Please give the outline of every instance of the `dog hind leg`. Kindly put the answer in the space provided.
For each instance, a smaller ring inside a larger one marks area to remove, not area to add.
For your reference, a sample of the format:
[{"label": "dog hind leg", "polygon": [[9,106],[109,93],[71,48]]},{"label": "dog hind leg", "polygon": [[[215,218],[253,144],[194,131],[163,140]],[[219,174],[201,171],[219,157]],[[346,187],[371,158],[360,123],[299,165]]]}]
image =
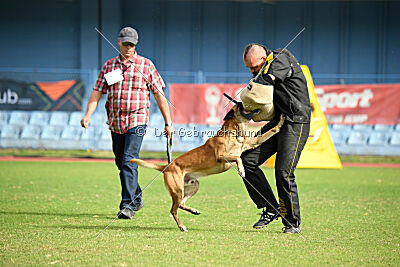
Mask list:
[{"label": "dog hind leg", "polygon": [[179,207],[180,208],[191,213],[195,215],[199,215],[201,213],[196,209],[192,208],[185,205],[186,201],[194,195],[196,194],[199,188],[199,182],[196,177],[191,177],[188,175],[185,176],[184,191],[184,196]]},{"label": "dog hind leg", "polygon": [[182,200],[183,196],[184,187],[183,184],[183,178],[182,180],[179,176],[174,177],[173,173],[168,172],[164,173],[164,181],[165,185],[168,189],[172,198],[172,206],[170,212],[177,224],[179,229],[183,232],[187,232],[187,228],[185,227],[181,221],[178,216],[178,209]]}]

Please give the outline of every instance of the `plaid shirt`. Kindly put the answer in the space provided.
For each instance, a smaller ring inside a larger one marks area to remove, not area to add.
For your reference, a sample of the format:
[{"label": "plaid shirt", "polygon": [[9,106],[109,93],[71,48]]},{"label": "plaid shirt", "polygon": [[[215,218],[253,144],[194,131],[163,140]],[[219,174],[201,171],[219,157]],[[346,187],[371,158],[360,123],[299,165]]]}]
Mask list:
[{"label": "plaid shirt", "polygon": [[[149,118],[150,96],[150,90],[154,95],[162,91],[165,86],[164,82],[162,78],[151,61],[135,53],[133,57],[125,66],[121,61],[119,56],[111,59],[106,62],[103,67],[96,82],[94,89],[108,95],[105,107],[107,112],[109,128],[112,131],[119,134],[124,134],[130,129],[139,125],[148,124]],[[103,75],[117,69],[121,69],[123,73],[123,80],[109,86],[106,81]],[[145,77],[151,84],[151,88],[147,83]],[[136,68],[140,70],[139,73]],[[132,64],[136,67],[135,69]]]}]

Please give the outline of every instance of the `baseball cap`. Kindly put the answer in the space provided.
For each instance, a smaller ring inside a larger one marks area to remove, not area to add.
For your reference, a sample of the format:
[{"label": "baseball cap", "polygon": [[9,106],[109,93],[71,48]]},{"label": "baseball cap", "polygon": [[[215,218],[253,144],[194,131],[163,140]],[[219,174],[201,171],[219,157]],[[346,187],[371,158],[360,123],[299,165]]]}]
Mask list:
[{"label": "baseball cap", "polygon": [[138,34],[136,30],[130,27],[125,27],[120,31],[119,36],[121,42],[130,42],[136,45],[138,42]]}]

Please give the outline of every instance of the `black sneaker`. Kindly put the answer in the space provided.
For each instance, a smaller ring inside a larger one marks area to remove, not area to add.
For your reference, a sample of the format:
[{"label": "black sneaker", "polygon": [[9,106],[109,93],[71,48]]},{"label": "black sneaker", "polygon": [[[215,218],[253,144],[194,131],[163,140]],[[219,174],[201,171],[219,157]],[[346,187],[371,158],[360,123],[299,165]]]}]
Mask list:
[{"label": "black sneaker", "polygon": [[301,229],[301,227],[300,226],[296,227],[292,226],[286,226],[282,229],[283,231],[283,233],[291,234],[300,233]]},{"label": "black sneaker", "polygon": [[135,212],[136,212],[143,208],[144,204],[144,203],[142,200],[141,203],[133,209]]},{"label": "black sneaker", "polygon": [[121,219],[132,219],[133,215],[134,217],[135,212],[128,208],[124,208],[118,212],[118,218]]},{"label": "black sneaker", "polygon": [[261,217],[258,222],[256,222],[253,226],[253,228],[258,229],[262,228],[266,226],[274,220],[277,220],[280,216],[280,214],[278,213],[274,213],[267,211],[265,210],[267,209],[263,209],[263,211],[261,215]]}]

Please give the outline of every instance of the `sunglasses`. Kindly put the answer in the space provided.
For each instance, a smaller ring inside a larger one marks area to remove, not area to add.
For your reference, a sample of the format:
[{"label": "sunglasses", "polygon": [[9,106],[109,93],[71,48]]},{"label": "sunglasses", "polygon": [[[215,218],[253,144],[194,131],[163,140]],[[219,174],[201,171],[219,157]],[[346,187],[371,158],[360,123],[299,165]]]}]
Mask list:
[{"label": "sunglasses", "polygon": [[122,45],[125,46],[135,47],[136,45],[130,42],[122,42]]}]

